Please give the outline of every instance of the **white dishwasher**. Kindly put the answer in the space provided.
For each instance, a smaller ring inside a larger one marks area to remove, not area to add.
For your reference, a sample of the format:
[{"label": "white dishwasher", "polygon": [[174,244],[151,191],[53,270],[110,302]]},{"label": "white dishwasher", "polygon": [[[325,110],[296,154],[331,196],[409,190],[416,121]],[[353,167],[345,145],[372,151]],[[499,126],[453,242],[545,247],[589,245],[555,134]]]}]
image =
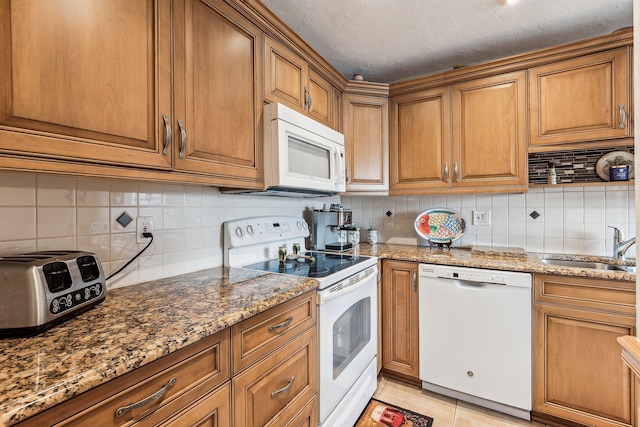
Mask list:
[{"label": "white dishwasher", "polygon": [[419,264],[419,329],[420,379],[424,382],[422,388],[522,418],[530,419],[532,399],[531,308],[532,303],[531,274],[428,264]]}]

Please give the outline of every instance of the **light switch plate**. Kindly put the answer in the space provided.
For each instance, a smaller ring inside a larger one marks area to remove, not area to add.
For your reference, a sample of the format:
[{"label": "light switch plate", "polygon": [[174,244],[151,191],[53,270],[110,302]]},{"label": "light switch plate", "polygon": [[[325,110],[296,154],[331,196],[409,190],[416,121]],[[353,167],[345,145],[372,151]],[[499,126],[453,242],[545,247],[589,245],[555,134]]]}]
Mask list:
[{"label": "light switch plate", "polygon": [[471,212],[473,213],[472,222],[473,225],[483,226],[487,226],[491,225],[491,218],[490,211],[475,210],[475,211]]}]

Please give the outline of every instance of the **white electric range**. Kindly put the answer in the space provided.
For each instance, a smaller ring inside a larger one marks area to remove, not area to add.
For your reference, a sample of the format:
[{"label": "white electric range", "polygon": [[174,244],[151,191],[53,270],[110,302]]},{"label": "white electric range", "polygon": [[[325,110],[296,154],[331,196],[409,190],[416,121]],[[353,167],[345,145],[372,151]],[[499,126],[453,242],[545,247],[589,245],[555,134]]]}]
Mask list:
[{"label": "white electric range", "polygon": [[[377,258],[354,254],[308,251],[305,247],[305,239],[310,235],[309,226],[303,218],[286,216],[262,216],[224,222],[224,264],[228,266],[315,278],[319,283],[317,298],[318,314],[320,425],[332,426],[353,425],[356,421],[375,391],[377,384],[376,353],[377,349]],[[287,256],[279,256],[278,252],[281,247],[286,248]],[[294,244],[300,246],[300,253],[293,254]]]}]

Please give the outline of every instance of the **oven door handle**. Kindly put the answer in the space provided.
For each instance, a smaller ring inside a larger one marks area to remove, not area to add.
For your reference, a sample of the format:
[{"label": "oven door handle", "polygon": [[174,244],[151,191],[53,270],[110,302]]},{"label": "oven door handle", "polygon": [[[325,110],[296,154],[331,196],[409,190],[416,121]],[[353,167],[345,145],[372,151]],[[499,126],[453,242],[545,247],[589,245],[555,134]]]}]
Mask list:
[{"label": "oven door handle", "polygon": [[371,280],[371,276],[368,276],[363,279],[341,288],[337,287],[334,288],[335,290],[320,291],[317,296],[318,305],[320,305],[358,290],[369,284]]}]

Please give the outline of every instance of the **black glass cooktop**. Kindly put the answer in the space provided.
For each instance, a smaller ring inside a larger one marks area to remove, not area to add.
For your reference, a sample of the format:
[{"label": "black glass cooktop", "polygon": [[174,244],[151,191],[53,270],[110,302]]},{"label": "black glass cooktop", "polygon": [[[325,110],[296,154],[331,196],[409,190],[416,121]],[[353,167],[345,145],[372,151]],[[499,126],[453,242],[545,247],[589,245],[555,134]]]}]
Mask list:
[{"label": "black glass cooktop", "polygon": [[244,268],[271,272],[288,274],[306,277],[317,278],[325,277],[344,269],[365,261],[368,257],[346,254],[317,252],[309,251],[303,255],[313,257],[313,260],[306,258],[288,258],[284,263],[280,263],[278,259],[274,259],[245,266]]}]

